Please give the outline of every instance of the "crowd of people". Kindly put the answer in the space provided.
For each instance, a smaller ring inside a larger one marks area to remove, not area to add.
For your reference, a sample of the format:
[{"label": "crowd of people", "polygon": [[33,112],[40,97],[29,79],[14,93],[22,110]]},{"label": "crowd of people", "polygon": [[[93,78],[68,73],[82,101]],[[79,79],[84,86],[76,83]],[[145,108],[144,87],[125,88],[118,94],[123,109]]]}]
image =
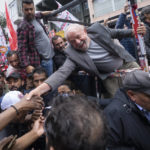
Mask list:
[{"label": "crowd of people", "polygon": [[[19,25],[17,30],[18,42],[18,51],[12,50],[7,53],[8,68],[5,70],[0,69],[0,150],[72,150],[150,150],[150,144],[149,140],[150,136],[150,76],[149,72],[145,72],[140,68],[136,44],[135,33],[132,28],[131,21],[126,15],[129,9],[126,4],[123,11],[120,15],[114,28],[110,28],[105,24],[95,23],[88,27],[77,24],[70,24],[65,31],[65,38],[58,35],[53,36],[51,40],[48,36],[47,31],[40,19],[46,18],[52,11],[46,11],[35,14],[35,9],[33,0],[22,0],[22,9],[24,18]],[[141,20],[143,21],[137,29],[137,33],[143,36],[149,63],[150,61],[150,6],[147,6],[141,10]],[[118,69],[121,72],[119,76],[115,75]]]}]

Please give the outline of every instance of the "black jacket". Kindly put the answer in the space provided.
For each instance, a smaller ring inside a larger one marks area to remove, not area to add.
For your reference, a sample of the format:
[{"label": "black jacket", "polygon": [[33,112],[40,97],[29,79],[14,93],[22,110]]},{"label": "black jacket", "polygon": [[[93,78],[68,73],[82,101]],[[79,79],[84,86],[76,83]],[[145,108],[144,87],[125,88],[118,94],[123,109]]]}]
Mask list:
[{"label": "black jacket", "polygon": [[63,51],[61,52],[57,50],[55,50],[55,54],[53,58],[54,64],[55,71],[56,70],[60,69],[58,68],[61,67],[63,65],[66,59],[66,56],[64,52]]},{"label": "black jacket", "polygon": [[108,146],[109,150],[150,150],[150,123],[144,115],[137,107],[128,97],[122,88],[116,94],[115,99],[105,108],[104,112],[106,115],[106,119],[108,123],[109,129],[109,136],[108,141],[109,145]]}]

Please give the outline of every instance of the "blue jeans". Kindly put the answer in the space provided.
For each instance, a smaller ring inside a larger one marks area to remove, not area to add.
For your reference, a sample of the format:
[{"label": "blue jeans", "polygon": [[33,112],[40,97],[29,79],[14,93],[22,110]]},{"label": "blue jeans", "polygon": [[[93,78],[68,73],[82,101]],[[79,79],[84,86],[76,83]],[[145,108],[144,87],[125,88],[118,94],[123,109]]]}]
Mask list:
[{"label": "blue jeans", "polygon": [[50,76],[53,72],[53,60],[51,59],[49,60],[43,60],[41,61],[41,65],[46,71],[48,76]]}]

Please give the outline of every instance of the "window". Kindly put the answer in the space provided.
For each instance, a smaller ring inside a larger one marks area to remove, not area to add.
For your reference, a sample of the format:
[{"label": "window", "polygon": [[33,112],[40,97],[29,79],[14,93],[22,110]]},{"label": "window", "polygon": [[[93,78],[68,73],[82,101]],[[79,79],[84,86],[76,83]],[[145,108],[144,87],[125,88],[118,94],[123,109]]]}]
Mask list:
[{"label": "window", "polygon": [[[90,18],[92,23],[97,21],[101,21],[107,18],[111,18],[111,17],[119,15],[123,10],[124,5],[126,2],[126,0],[88,0],[89,11],[90,13]],[[138,4],[138,8],[144,7],[150,4],[150,0],[137,0]]]}]

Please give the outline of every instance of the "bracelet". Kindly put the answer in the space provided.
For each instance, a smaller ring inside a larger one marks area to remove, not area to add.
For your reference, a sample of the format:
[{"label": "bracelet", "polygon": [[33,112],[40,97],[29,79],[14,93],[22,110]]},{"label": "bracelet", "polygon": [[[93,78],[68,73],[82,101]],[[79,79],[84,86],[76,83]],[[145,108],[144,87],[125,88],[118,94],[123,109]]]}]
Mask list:
[{"label": "bracelet", "polygon": [[17,115],[19,115],[19,112],[17,108],[13,105],[10,106],[15,109]]}]

